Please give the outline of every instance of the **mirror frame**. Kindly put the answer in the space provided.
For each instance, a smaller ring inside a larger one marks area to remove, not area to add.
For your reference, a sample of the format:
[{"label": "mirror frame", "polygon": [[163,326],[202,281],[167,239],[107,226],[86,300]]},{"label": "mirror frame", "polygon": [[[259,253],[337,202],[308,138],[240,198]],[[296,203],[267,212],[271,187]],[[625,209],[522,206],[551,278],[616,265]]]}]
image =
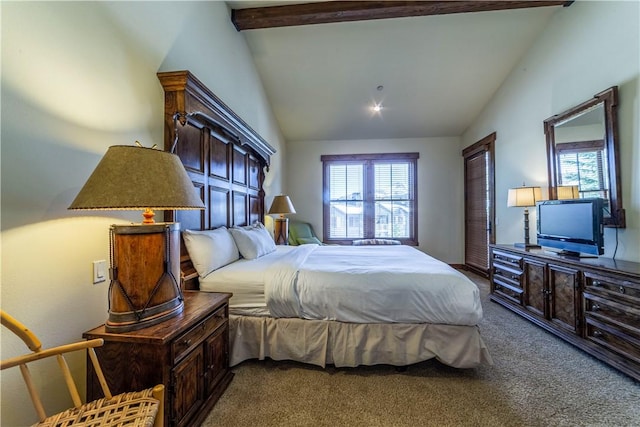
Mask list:
[{"label": "mirror frame", "polygon": [[547,159],[549,190],[549,199],[557,199],[557,169],[555,141],[555,126],[566,121],[599,104],[603,103],[605,118],[605,132],[604,141],[607,152],[606,160],[609,174],[609,196],[610,216],[603,219],[604,226],[622,228],[626,227],[625,212],[623,208],[619,160],[618,125],[617,119],[618,87],[614,86],[595,95],[592,99],[544,120],[544,128],[547,146]]}]

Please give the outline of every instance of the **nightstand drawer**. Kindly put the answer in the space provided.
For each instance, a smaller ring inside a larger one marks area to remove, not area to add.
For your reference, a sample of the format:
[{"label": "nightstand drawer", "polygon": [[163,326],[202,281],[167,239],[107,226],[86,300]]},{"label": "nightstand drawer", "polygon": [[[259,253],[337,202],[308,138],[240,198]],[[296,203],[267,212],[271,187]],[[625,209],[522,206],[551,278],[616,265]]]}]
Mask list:
[{"label": "nightstand drawer", "polygon": [[222,307],[190,330],[175,339],[171,346],[174,363],[178,361],[199,344],[219,327],[225,324],[226,320],[225,312],[225,308]]}]

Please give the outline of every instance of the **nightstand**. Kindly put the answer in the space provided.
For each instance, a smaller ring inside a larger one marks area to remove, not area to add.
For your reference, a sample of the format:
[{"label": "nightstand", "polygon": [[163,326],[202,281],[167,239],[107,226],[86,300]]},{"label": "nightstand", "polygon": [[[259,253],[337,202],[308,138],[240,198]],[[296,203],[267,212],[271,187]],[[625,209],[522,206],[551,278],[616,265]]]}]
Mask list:
[{"label": "nightstand", "polygon": [[[233,377],[229,364],[228,301],[232,294],[185,291],[184,296],[184,310],[180,315],[153,326],[125,333],[108,333],[103,325],[83,333],[85,339],[103,338],[104,346],[95,349],[112,394],[147,388],[156,384],[164,384],[167,391],[165,395],[165,426],[176,426],[199,425],[223,393]],[[101,389],[91,363],[87,363],[87,399],[102,397]]]}]

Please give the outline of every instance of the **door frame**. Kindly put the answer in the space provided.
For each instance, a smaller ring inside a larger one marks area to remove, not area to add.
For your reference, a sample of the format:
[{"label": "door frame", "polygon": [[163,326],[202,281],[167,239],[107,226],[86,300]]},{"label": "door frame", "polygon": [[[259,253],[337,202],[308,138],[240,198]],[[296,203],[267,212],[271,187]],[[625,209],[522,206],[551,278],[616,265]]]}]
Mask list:
[{"label": "door frame", "polygon": [[[487,183],[489,195],[488,200],[488,244],[495,244],[495,148],[496,132],[493,132],[470,146],[463,149],[462,154],[464,158],[464,216],[465,220],[464,235],[464,262],[465,268],[488,278],[489,274],[489,261],[487,257],[487,265],[486,269],[480,269],[475,266],[467,264],[466,258],[467,254],[467,218],[468,214],[467,209],[467,196],[468,192],[467,183],[467,160],[481,152],[488,153],[487,166]],[[487,254],[489,253],[487,246]]]}]

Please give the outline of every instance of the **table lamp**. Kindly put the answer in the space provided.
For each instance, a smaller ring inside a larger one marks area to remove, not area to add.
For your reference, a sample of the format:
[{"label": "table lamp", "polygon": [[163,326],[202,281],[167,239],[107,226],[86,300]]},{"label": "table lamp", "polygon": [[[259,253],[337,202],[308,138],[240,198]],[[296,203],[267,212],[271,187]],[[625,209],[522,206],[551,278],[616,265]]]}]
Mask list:
[{"label": "table lamp", "polygon": [[537,201],[541,200],[541,191],[540,187],[528,187],[524,185],[521,187],[509,189],[508,196],[508,207],[524,207],[524,243],[515,243],[514,246],[528,249],[531,248],[540,248],[539,245],[530,244],[529,231],[529,216],[528,207],[532,207],[535,206]]},{"label": "table lamp", "polygon": [[110,260],[109,317],[104,326],[108,332],[124,332],[139,329],[159,323],[181,313],[184,305],[181,289],[178,280],[180,276],[180,223],[155,223],[153,210],[204,209],[204,205],[178,157],[174,154],[152,148],[137,146],[111,146],[68,209],[75,210],[142,210],[144,219],[141,224],[110,225]]},{"label": "table lamp", "polygon": [[557,199],[559,200],[576,199],[580,198],[579,189],[578,185],[565,185],[563,186],[557,186],[556,191]]},{"label": "table lamp", "polygon": [[274,219],[274,239],[277,245],[288,245],[288,219],[284,215],[291,214],[295,214],[296,212],[294,207],[289,197],[285,195],[279,195],[274,197],[274,199],[270,208],[268,214],[273,215],[279,215],[279,217]]}]

